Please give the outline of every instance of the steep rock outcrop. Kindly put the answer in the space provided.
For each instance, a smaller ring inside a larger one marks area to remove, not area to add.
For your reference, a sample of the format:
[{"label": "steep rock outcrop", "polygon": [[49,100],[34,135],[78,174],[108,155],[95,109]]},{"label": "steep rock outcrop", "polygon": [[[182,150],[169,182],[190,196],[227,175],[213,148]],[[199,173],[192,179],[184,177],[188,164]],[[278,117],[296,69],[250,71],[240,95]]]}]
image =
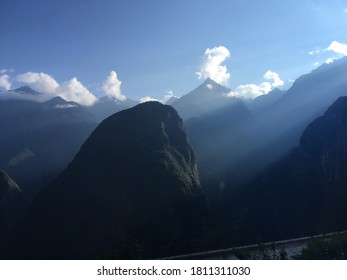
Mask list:
[{"label": "steep rock outcrop", "polygon": [[[194,154],[190,146],[181,120],[174,108],[155,102],[148,102],[112,115],[99,125],[84,144],[72,162],[60,176],[42,191],[32,208],[26,231],[28,236],[24,258],[96,258],[100,257],[125,258],[133,253],[142,252],[142,257],[151,258],[185,252],[194,249],[193,241],[198,238],[206,208],[204,196],[200,186]],[[121,252],[128,244],[132,244],[124,256]]]}]

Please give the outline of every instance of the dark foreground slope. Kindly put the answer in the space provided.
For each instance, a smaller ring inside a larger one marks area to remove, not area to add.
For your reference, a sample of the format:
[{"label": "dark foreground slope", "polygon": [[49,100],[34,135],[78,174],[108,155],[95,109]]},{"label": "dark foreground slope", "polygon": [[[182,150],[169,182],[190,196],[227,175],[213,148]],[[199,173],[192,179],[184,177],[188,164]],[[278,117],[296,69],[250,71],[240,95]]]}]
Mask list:
[{"label": "dark foreground slope", "polygon": [[260,237],[264,240],[284,239],[296,236],[306,236],[317,233],[343,230],[347,228],[347,106],[347,97],[340,97],[323,115],[312,122],[305,130],[300,140],[300,145],[280,161],[269,167],[265,173],[256,180],[236,193],[230,194],[225,213],[234,213],[234,218],[229,214],[229,221],[234,221],[232,224],[242,231],[240,235],[248,242],[256,242]]},{"label": "dark foreground slope", "polygon": [[199,237],[203,217],[206,213],[206,203],[199,182],[195,159],[180,118],[174,108],[155,102],[149,102],[115,114],[103,121],[84,144],[68,168],[41,193],[33,205],[26,231],[27,238],[23,241],[25,250],[24,258],[82,259],[87,258],[132,258],[139,257],[152,258],[195,250],[194,245]]},{"label": "dark foreground slope", "polygon": [[24,198],[20,189],[16,183],[4,172],[0,171],[0,245],[7,236],[11,231],[23,217],[26,209],[26,204]]}]

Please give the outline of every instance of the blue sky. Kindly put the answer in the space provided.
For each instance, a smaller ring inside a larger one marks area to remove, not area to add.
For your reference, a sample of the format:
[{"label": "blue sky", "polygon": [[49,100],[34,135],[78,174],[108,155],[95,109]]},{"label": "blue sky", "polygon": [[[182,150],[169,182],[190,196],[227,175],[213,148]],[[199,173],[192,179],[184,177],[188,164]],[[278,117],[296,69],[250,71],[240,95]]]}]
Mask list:
[{"label": "blue sky", "polygon": [[241,94],[248,90],[258,90],[268,83],[286,88],[299,76],[308,72],[329,59],[341,57],[347,53],[347,0],[292,0],[288,1],[224,0],[199,1],[187,0],[130,0],[126,1],[106,0],[41,0],[2,0],[0,11],[0,90],[14,88],[23,84],[28,84],[35,88],[51,90],[52,94],[66,90],[73,97],[76,90],[79,96],[91,93],[97,95],[107,94],[136,99],[146,96],[162,99],[168,90],[179,96],[185,94],[200,84],[207,75],[214,77],[222,83]]}]

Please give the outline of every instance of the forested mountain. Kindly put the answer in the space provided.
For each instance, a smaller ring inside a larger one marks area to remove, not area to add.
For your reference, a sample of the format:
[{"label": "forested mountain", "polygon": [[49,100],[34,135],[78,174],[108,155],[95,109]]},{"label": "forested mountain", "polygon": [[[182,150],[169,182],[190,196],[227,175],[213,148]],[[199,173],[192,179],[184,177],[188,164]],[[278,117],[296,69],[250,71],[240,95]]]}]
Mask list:
[{"label": "forested mountain", "polygon": [[[181,119],[172,107],[153,102],[149,102],[115,114],[103,121],[93,132],[69,166],[50,184],[42,191],[32,206],[24,231],[26,238],[19,246],[19,256],[25,258],[81,259],[90,258],[117,258],[138,257],[153,258],[197,250],[199,242],[203,236],[203,228],[207,215],[207,205],[199,181],[195,158],[191,148]],[[124,253],[123,246],[127,246],[129,241],[133,247]]]}]

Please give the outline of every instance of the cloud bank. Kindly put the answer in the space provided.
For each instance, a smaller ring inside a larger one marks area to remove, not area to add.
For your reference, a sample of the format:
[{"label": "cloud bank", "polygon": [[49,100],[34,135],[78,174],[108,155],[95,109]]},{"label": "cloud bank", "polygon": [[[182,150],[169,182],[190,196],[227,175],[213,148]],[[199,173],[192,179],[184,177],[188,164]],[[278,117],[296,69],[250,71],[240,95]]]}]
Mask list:
[{"label": "cloud bank", "polygon": [[[0,88],[2,88],[6,90],[10,90],[12,85],[10,80],[10,76],[6,74],[4,74],[0,76]],[[2,72],[5,73],[7,72]]]},{"label": "cloud bank", "polygon": [[210,78],[216,82],[221,84],[225,84],[230,78],[230,74],[227,69],[226,65],[221,65],[226,59],[230,57],[230,53],[228,49],[223,46],[218,46],[220,47],[215,47],[211,49],[207,48],[203,57],[202,63],[198,72],[196,72],[198,79],[203,79]]},{"label": "cloud bank", "polygon": [[105,81],[103,82],[102,87],[103,91],[109,96],[113,97],[120,101],[124,101],[126,98],[126,96],[122,95],[120,87],[121,85],[121,81],[118,79],[117,74],[115,71],[111,71],[109,75]]},{"label": "cloud bank", "polygon": [[73,101],[82,105],[89,106],[93,105],[97,101],[97,97],[95,96],[75,77],[68,81],[66,81],[60,84],[50,75],[43,73],[28,72],[23,74],[17,75],[16,81],[30,85],[34,89],[39,92],[45,94],[44,98],[51,98],[55,96],[59,96],[68,101]]},{"label": "cloud bank", "polygon": [[153,98],[149,96],[145,96],[145,97],[140,98],[139,103],[143,103],[147,102],[154,101],[160,102],[160,100],[155,98]]},{"label": "cloud bank", "polygon": [[59,87],[59,85],[57,81],[50,75],[43,73],[28,72],[23,74],[17,75],[16,80],[17,81],[23,83],[28,84],[34,89],[39,92],[54,95]]},{"label": "cloud bank", "polygon": [[326,59],[325,63],[328,64],[333,63],[334,62],[334,58],[329,58],[327,59]]},{"label": "cloud bank", "polygon": [[332,51],[336,53],[341,54],[345,56],[347,56],[347,44],[345,44],[335,41],[333,41],[326,50]]},{"label": "cloud bank", "polygon": [[93,105],[97,100],[97,97],[92,94],[82,83],[78,81],[76,77],[75,77],[70,80],[63,83],[58,87],[57,92],[59,96],[68,101],[73,101],[78,103],[82,105],[89,106]]},{"label": "cloud bank", "polygon": [[[60,83],[52,76],[46,73],[40,72],[28,72],[20,74],[12,78],[7,74],[14,70],[0,69],[0,89],[2,88],[9,91],[13,86],[11,81],[21,83],[29,86],[42,94],[39,96],[29,96],[18,94],[13,91],[9,92],[1,92],[1,98],[11,99],[27,99],[40,102],[46,101],[56,96],[59,96],[68,101],[73,101],[82,105],[89,106],[93,105],[99,98],[92,93],[75,77],[67,81]],[[121,81],[119,80],[115,71],[111,71],[107,77],[106,80],[97,86],[102,89],[103,93],[120,101],[124,101],[127,97],[121,93]]]},{"label": "cloud bank", "polygon": [[172,97],[176,97],[173,92],[172,90],[167,90],[166,93],[162,99],[153,98],[149,96],[147,96],[140,98],[139,102],[142,103],[146,102],[155,101],[159,102],[163,104],[166,104]]},{"label": "cloud bank", "polygon": [[250,98],[254,99],[258,96],[263,95],[268,93],[276,87],[282,86],[284,83],[282,79],[280,78],[279,74],[270,70],[263,75],[263,77],[266,81],[258,85],[254,84],[247,84],[238,86],[235,90],[230,92],[227,96],[234,97]]}]

